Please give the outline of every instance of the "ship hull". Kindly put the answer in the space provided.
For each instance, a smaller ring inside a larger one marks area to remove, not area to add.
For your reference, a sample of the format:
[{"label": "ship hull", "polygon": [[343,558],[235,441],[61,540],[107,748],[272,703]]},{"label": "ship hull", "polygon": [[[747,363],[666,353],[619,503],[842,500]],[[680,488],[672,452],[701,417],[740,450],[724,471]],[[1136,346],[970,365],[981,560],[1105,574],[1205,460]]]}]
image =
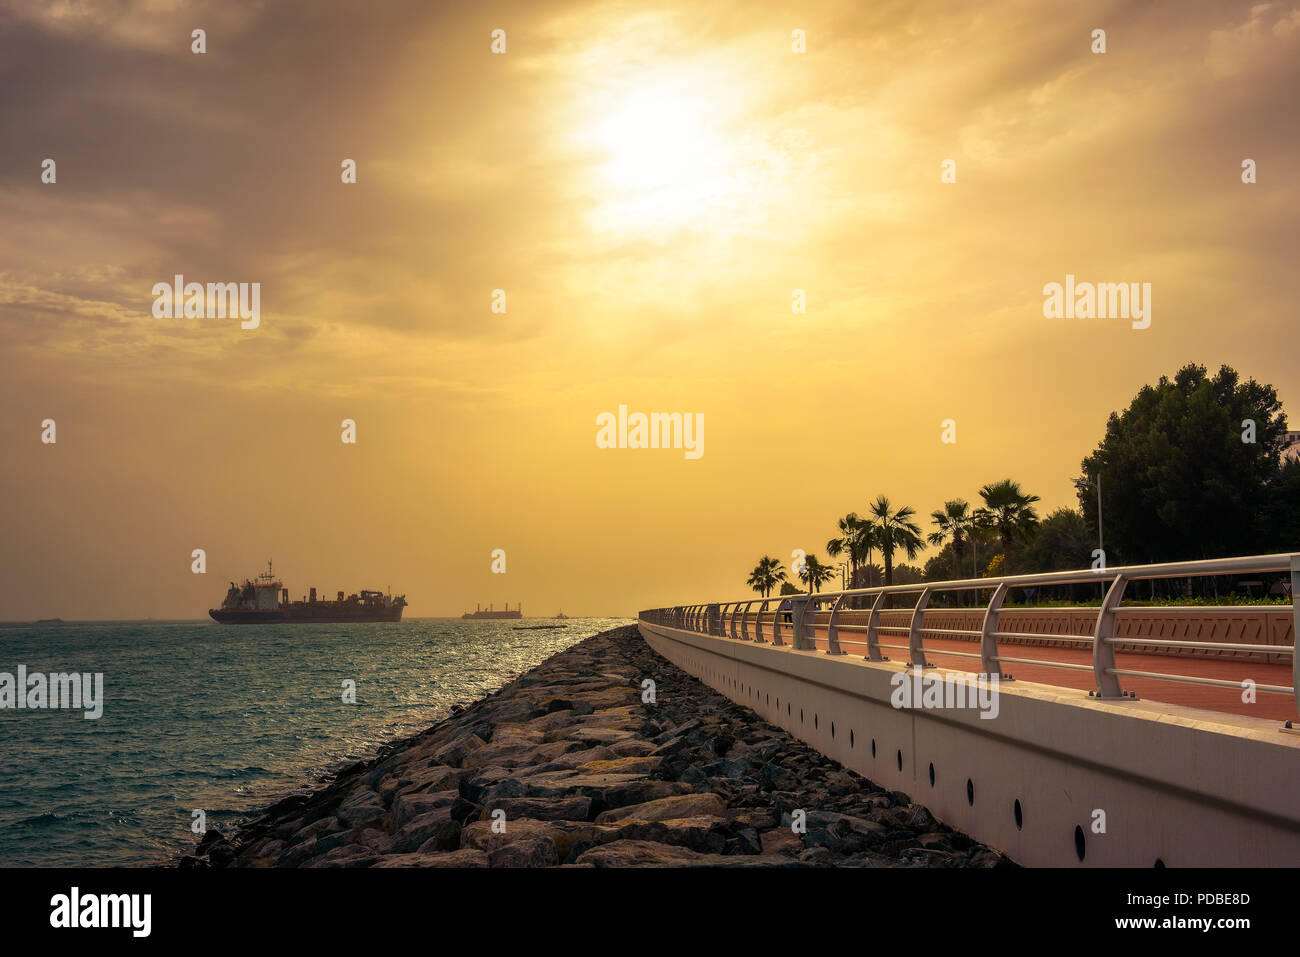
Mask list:
[{"label": "ship hull", "polygon": [[306,623],[347,623],[400,622],[403,608],[372,609],[358,608],[337,610],[324,608],[308,610],[291,609],[243,610],[213,609],[208,613],[214,620],[223,624]]}]

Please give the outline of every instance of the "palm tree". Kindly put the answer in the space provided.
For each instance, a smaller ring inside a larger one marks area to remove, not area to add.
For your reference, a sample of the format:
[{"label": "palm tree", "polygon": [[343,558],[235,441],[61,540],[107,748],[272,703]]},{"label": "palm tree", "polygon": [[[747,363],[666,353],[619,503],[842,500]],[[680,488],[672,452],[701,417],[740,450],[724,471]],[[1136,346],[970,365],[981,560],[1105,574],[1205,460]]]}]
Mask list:
[{"label": "palm tree", "polygon": [[882,553],[885,571],[885,585],[891,585],[893,577],[893,556],[896,549],[902,548],[909,559],[913,559],[924,546],[920,528],[913,519],[915,512],[910,506],[903,506],[895,510],[886,496],[880,495],[870,509],[874,527],[873,536]]},{"label": "palm tree", "polygon": [[828,541],[827,546],[828,556],[833,559],[843,554],[847,556],[850,568],[850,588],[857,587],[858,569],[865,564],[869,567],[872,551],[874,547],[873,527],[871,523],[862,519],[855,513],[850,512],[839,520],[837,525],[841,533],[840,537]]},{"label": "palm tree", "polygon": [[928,535],[927,540],[930,544],[942,547],[951,538],[954,560],[954,566],[960,574],[967,543],[967,535],[976,527],[976,518],[969,505],[964,499],[960,498],[946,501],[943,509],[932,511],[931,517],[936,530]]},{"label": "palm tree", "polygon": [[1038,496],[1024,493],[1017,482],[1007,479],[989,484],[979,490],[985,507],[980,510],[990,526],[997,529],[1002,543],[1004,554],[1008,552],[1015,538],[1026,539],[1038,526],[1038,517],[1032,503],[1040,500]]},{"label": "palm tree", "polygon": [[814,555],[807,555],[804,560],[803,567],[798,573],[798,577],[808,586],[810,593],[816,593],[824,583],[834,576],[834,567],[824,564]]},{"label": "palm tree", "polygon": [[746,583],[752,588],[766,598],[777,585],[787,580],[787,574],[779,560],[765,555],[760,560],[751,573]]}]

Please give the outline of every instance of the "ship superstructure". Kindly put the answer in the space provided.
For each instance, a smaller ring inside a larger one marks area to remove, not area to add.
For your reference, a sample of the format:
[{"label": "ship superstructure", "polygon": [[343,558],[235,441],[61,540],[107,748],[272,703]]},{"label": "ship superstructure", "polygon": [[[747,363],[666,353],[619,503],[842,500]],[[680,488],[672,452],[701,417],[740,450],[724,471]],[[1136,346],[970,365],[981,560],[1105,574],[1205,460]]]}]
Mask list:
[{"label": "ship superstructure", "polygon": [[311,622],[323,623],[356,622],[399,622],[406,604],[405,595],[396,596],[376,590],[365,590],[346,596],[339,590],[334,601],[318,599],[316,587],[311,588],[309,594],[298,601],[290,601],[288,590],[274,574],[269,561],[267,571],[238,586],[232,581],[221,608],[209,610],[210,617],[221,623],[242,623]]}]

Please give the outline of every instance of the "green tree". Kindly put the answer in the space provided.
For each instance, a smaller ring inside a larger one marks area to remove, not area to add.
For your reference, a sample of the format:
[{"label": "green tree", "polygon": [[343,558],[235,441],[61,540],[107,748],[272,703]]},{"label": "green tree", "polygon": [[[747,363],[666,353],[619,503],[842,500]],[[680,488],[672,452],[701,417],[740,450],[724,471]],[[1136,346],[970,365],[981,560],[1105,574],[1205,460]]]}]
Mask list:
[{"label": "green tree", "polygon": [[[1277,477],[1286,421],[1274,387],[1251,380],[1242,383],[1237,372],[1224,364],[1212,378],[1203,365],[1187,364],[1174,375],[1142,388],[1123,412],[1110,414],[1102,441],[1082,463],[1083,474],[1092,481],[1102,475],[1104,531],[1110,565],[1231,556],[1259,551],[1268,534],[1269,483]],[[1097,507],[1092,488],[1083,488],[1078,497],[1089,528],[1097,528]]]},{"label": "green tree", "polygon": [[1096,546],[1094,535],[1082,513],[1075,509],[1061,508],[1054,511],[1040,523],[1036,537],[1017,558],[1014,565],[1016,574],[1082,569],[1090,567],[1092,560],[1092,551]]},{"label": "green tree", "polygon": [[787,580],[787,573],[778,559],[768,556],[763,556],[748,577],[746,584],[766,598],[777,585]]},{"label": "green tree", "polygon": [[924,570],[920,567],[900,562],[893,570],[894,584],[903,585],[916,584],[925,581]]},{"label": "green tree", "polygon": [[1264,535],[1261,542],[1261,551],[1300,552],[1300,459],[1287,460],[1266,489],[1266,501],[1261,516]]},{"label": "green tree", "polygon": [[920,528],[914,520],[915,511],[909,506],[902,506],[895,510],[887,497],[881,494],[870,508],[874,539],[882,552],[886,585],[893,585],[893,558],[896,550],[903,549],[908,559],[913,559],[924,546]]},{"label": "green tree", "polygon": [[805,583],[811,593],[817,593],[823,584],[834,576],[834,567],[823,563],[814,555],[810,554],[805,556],[802,567],[798,572],[799,579]]},{"label": "green tree", "polygon": [[951,542],[941,548],[939,552],[928,559],[925,564],[923,572],[923,581],[943,581],[954,580],[966,577],[972,577],[972,570],[968,567],[963,567],[957,565]]},{"label": "green tree", "polygon": [[931,517],[936,530],[928,535],[927,539],[930,544],[940,546],[950,543],[954,559],[953,566],[954,570],[962,568],[967,542],[967,537],[974,528],[976,523],[975,515],[966,501],[959,498],[945,502],[943,509],[932,511]]},{"label": "green tree", "polygon": [[1004,555],[1009,553],[1015,540],[1027,541],[1037,527],[1038,519],[1033,503],[1039,501],[1039,496],[1024,493],[1018,483],[1008,479],[982,486],[979,493],[984,502],[979,519],[998,531]]}]

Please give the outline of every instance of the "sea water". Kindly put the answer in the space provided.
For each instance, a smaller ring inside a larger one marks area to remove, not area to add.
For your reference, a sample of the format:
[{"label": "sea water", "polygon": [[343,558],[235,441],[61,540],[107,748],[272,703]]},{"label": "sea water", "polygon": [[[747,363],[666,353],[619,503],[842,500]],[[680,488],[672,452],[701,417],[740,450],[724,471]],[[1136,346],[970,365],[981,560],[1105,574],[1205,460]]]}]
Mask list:
[{"label": "sea water", "polygon": [[[88,721],[83,710],[0,709],[0,866],[116,866],[158,863],[193,846],[195,811],[202,811],[208,827],[224,827],[255,815],[260,808],[343,764],[369,756],[382,744],[420,731],[445,715],[453,704],[469,704],[587,636],[630,622],[619,619],[570,619],[559,629],[515,630],[523,626],[557,623],[543,620],[460,621],[415,619],[398,623],[222,626],[209,622],[109,622],[0,627],[0,672],[103,674],[103,716]],[[348,683],[355,683],[355,703],[346,703]]]}]

